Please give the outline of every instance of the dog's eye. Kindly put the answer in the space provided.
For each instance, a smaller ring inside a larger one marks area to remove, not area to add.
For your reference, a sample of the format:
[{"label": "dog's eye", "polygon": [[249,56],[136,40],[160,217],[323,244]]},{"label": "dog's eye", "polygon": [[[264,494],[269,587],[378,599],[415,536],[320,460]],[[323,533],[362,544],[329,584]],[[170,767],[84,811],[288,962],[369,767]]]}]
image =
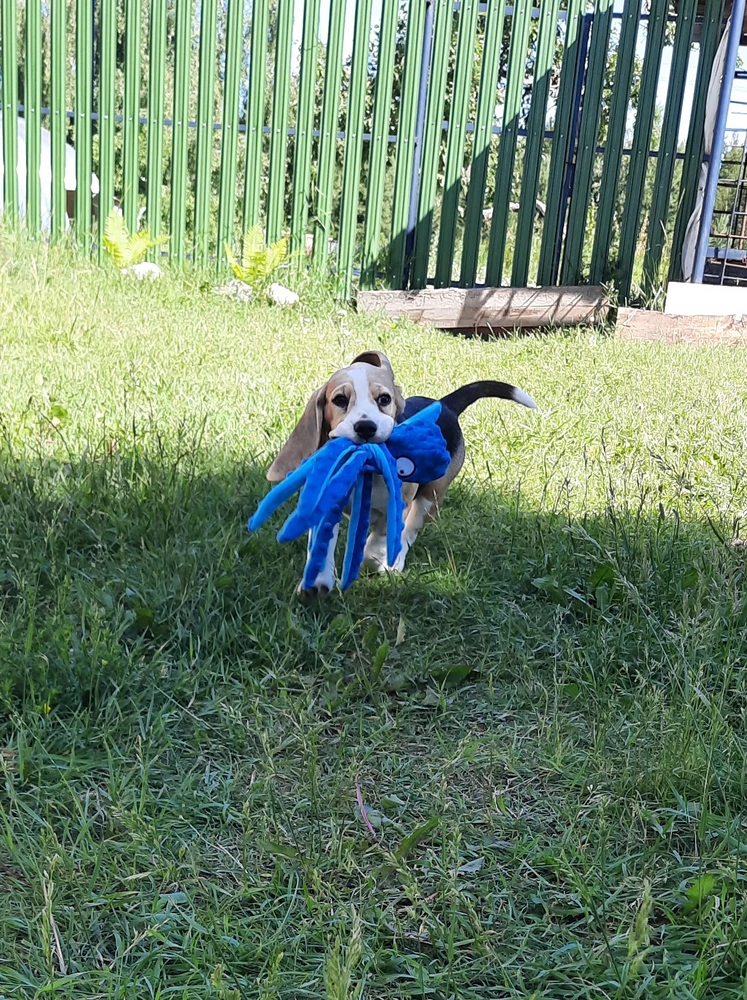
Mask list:
[{"label": "dog's eye", "polygon": [[379,406],[383,408],[388,406],[391,402],[391,397],[388,393],[382,393],[378,398],[377,402]]},{"label": "dog's eye", "polygon": [[332,403],[336,406],[341,409],[347,409],[348,403],[347,397],[343,394],[338,394],[332,399]]}]

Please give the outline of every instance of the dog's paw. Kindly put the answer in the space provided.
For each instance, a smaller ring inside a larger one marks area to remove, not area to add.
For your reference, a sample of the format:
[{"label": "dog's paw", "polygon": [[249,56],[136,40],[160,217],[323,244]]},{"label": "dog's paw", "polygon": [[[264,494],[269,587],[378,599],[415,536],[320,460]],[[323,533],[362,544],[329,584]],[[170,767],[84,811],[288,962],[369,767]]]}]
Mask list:
[{"label": "dog's paw", "polygon": [[387,554],[386,537],[372,533],[367,540],[364,551],[363,568],[370,572],[382,575],[386,574],[388,570],[387,561]]},{"label": "dog's paw", "polygon": [[335,577],[334,573],[321,572],[316,578],[313,585],[309,588],[305,588],[302,580],[299,584],[297,590],[298,599],[305,604],[309,604],[326,596],[335,588]]},{"label": "dog's paw", "polygon": [[304,589],[302,583],[297,589],[297,597],[300,603],[307,606],[327,596],[330,592],[331,588],[324,584],[320,583],[313,586],[309,589]]},{"label": "dog's paw", "polygon": [[382,562],[377,559],[369,558],[365,558],[362,564],[362,570],[368,574],[373,574],[384,575],[387,571],[386,562]]}]

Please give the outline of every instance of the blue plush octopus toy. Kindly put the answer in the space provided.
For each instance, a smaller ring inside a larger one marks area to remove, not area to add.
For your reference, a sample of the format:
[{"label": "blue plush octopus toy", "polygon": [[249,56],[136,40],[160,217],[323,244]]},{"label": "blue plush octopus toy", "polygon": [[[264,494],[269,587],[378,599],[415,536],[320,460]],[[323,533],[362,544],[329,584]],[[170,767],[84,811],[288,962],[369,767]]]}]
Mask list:
[{"label": "blue plush octopus toy", "polygon": [[340,587],[344,592],[359,576],[369,527],[374,474],[382,476],[388,492],[387,525],[387,556],[389,565],[393,566],[401,549],[404,507],[401,486],[402,482],[427,483],[438,479],[446,473],[451,458],[446,440],[438,423],[442,410],[441,402],[434,402],[396,426],[386,442],[356,444],[345,438],[331,439],[267,494],[248,523],[249,531],[256,531],[285,503],[300,491],[297,507],[284,523],[277,536],[279,542],[292,541],[310,531],[309,554],[302,585],[309,590],[322,569],[335,527],[341,522],[345,509],[350,506],[350,517]]}]

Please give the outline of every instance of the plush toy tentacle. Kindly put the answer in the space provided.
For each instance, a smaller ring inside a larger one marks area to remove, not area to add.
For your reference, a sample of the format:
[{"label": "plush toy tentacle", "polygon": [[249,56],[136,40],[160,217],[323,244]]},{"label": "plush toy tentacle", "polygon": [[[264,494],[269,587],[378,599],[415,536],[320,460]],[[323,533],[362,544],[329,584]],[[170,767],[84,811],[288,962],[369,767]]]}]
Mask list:
[{"label": "plush toy tentacle", "polygon": [[300,520],[313,521],[316,510],[326,507],[329,502],[327,496],[331,485],[343,471],[349,476],[346,469],[347,463],[356,458],[355,453],[356,446],[347,439],[332,439],[325,447],[327,454],[331,459],[327,466],[320,466],[317,460],[314,472],[308,476],[306,485],[301,493],[297,507],[297,512]]},{"label": "plush toy tentacle", "polygon": [[330,519],[334,522],[340,521],[356,481],[366,461],[366,456],[362,450],[363,446],[350,446],[349,453],[344,461],[338,464],[334,476],[327,476],[315,504],[304,504],[300,501],[295,511],[291,514],[278,533],[278,540],[282,542],[293,540],[312,528],[321,519]]},{"label": "plush toy tentacle", "polygon": [[353,492],[351,509],[343,568],[340,584],[341,590],[346,590],[357,579],[362,561],[371,509],[373,473],[366,471],[358,478]]},{"label": "plush toy tentacle", "polygon": [[290,542],[311,530],[319,520],[328,517],[338,521],[342,519],[342,512],[365,459],[356,446],[342,439],[334,439],[329,445],[341,445],[332,450],[337,452],[337,458],[327,470],[317,464],[316,469],[309,477],[301,493],[297,506],[278,533],[278,542]]},{"label": "plush toy tentacle", "polygon": [[303,588],[309,591],[314,585],[317,578],[325,566],[330,543],[332,539],[335,528],[340,522],[326,519],[317,523],[311,533],[308,557],[303,578]]},{"label": "plush toy tentacle", "polygon": [[389,567],[393,567],[401,550],[402,544],[402,538],[404,502],[402,498],[401,484],[396,473],[396,465],[393,459],[389,459],[381,463],[381,473],[383,477],[388,491],[387,514],[387,560]]},{"label": "plush toy tentacle", "polygon": [[249,520],[248,525],[250,531],[256,531],[288,500],[300,489],[304,486],[307,476],[310,463],[308,460],[276,486],[263,498],[254,514]]}]

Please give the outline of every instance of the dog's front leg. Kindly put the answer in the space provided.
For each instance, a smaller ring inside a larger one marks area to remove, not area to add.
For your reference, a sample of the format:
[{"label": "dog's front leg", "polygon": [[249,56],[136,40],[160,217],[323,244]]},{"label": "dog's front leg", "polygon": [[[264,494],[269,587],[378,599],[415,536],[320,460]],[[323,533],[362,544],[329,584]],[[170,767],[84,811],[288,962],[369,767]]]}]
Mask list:
[{"label": "dog's front leg", "polygon": [[[303,585],[303,581],[299,584],[297,592],[301,599],[307,601],[324,596],[334,588],[336,579],[335,570],[335,552],[339,531],[339,524],[334,527],[328,547],[324,566],[316,578],[311,588],[306,590]],[[307,561],[310,557],[311,547],[311,532],[309,536],[307,551]]]},{"label": "dog's front leg", "polygon": [[433,507],[433,502],[422,495],[418,495],[413,500],[406,514],[401,541],[401,550],[391,570],[403,573],[408,552],[416,540]]}]

